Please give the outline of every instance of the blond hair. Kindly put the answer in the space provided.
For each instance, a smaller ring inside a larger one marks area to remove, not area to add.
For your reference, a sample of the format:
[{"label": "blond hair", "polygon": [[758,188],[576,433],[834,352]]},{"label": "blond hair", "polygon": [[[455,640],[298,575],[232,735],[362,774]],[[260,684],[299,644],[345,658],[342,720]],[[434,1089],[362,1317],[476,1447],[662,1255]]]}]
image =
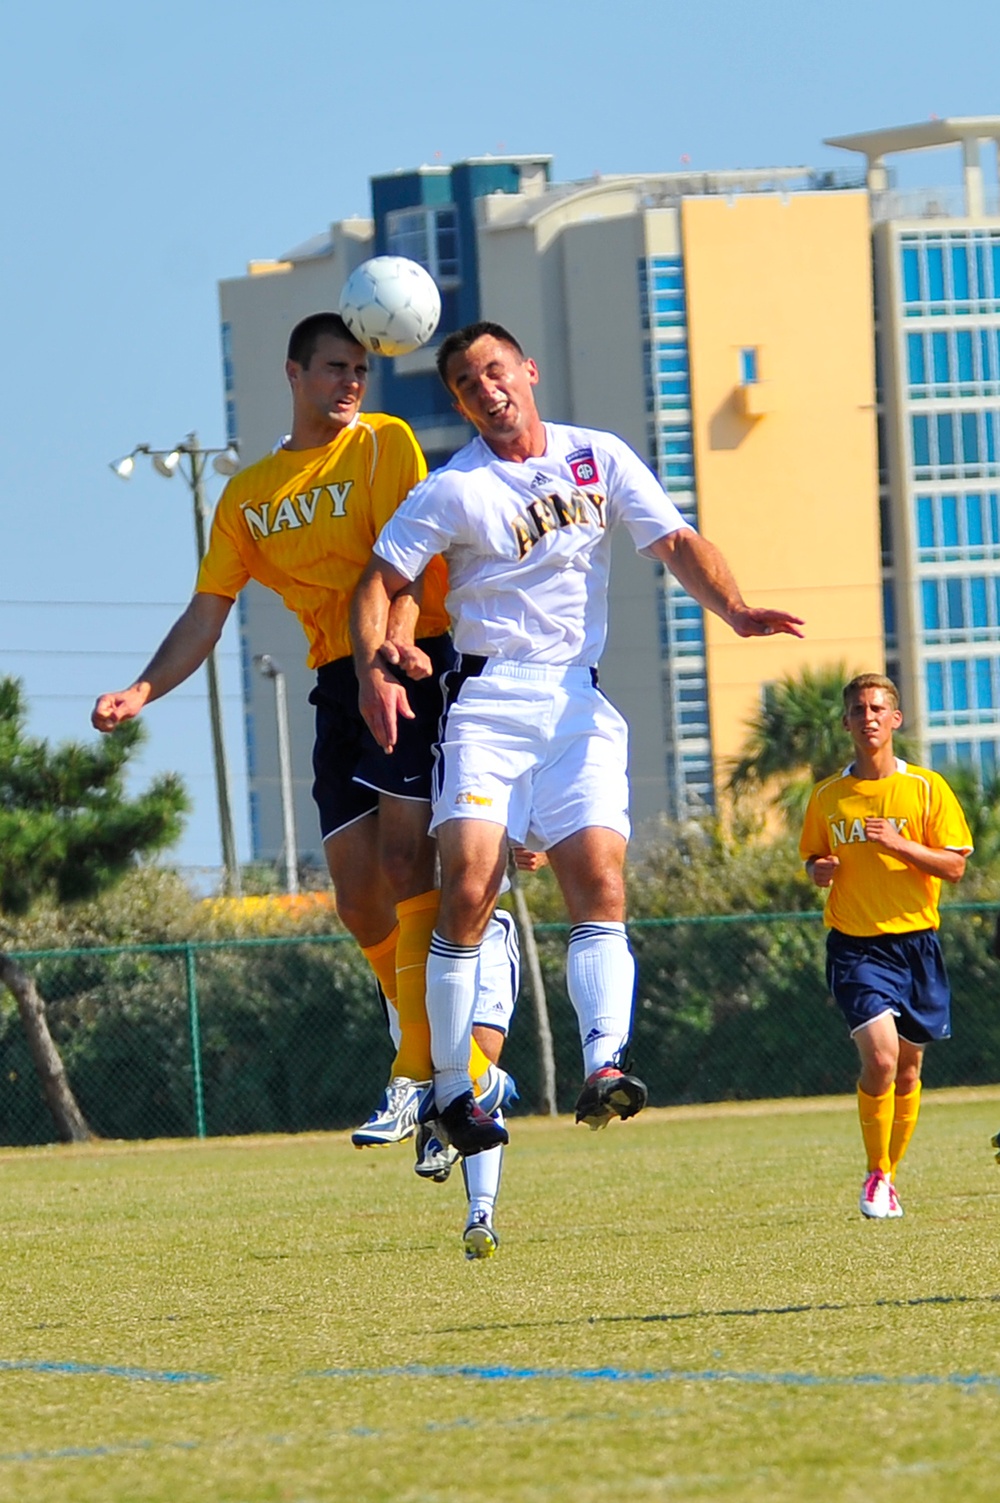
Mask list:
[{"label": "blond hair", "polygon": [[893,681],[886,676],[873,673],[863,673],[852,679],[843,689],[843,702],[845,712],[849,710],[853,699],[862,691],[868,689],[881,689],[891,701],[893,710],[898,710],[900,706],[899,692]]}]

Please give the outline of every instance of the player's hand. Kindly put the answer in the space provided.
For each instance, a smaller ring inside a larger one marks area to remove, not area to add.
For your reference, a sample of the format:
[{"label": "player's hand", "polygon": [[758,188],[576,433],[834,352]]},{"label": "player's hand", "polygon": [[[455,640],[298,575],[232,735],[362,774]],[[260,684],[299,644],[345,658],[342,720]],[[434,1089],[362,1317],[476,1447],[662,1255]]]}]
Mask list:
[{"label": "player's hand", "polygon": [[817,887],[826,888],[830,886],[833,881],[840,864],[838,857],[831,855],[823,857],[813,858],[808,867],[808,871],[812,881]]},{"label": "player's hand", "polygon": [[112,731],[120,724],[135,717],[147,702],[148,696],[148,685],[134,685],[127,690],[106,693],[98,698],[91,715],[91,723],[95,729],[106,733]]},{"label": "player's hand", "polygon": [[398,737],[398,722],[400,718],[415,719],[414,713],[409,704],[404,686],[376,665],[365,675],[359,678],[359,709],[377,743],[388,754],[392,753]]},{"label": "player's hand", "polygon": [[730,619],[730,624],[735,633],[741,637],[768,636],[776,634],[787,634],[799,638],[804,637],[804,632],[800,629],[804,624],[803,620],[783,611],[779,610],[743,606],[733,613]]},{"label": "player's hand", "polygon": [[511,852],[515,867],[518,871],[533,872],[549,864],[547,855],[542,852],[535,852],[519,846],[512,846]]},{"label": "player's hand", "polygon": [[399,643],[386,640],[379,649],[379,655],[385,663],[398,668],[406,676],[415,680],[425,679],[434,673],[433,664],[428,654],[413,643]]},{"label": "player's hand", "polygon": [[865,837],[867,841],[887,851],[897,851],[903,848],[905,841],[888,818],[876,817],[868,817],[864,823]]}]

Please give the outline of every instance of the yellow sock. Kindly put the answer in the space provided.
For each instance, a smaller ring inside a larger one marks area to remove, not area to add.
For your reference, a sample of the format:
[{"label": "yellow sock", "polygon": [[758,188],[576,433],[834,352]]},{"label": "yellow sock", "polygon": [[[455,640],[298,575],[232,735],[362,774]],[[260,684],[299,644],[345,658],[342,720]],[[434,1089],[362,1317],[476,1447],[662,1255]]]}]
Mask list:
[{"label": "yellow sock", "polygon": [[892,1178],[905,1153],[917,1122],[920,1106],[922,1084],[919,1079],[914,1089],[907,1096],[896,1093],[889,1151]]},{"label": "yellow sock", "polygon": [[430,942],[438,912],[440,895],[436,889],[403,901],[395,906],[400,928],[396,951],[397,1006],[402,1037],[391,1074],[421,1081],[432,1078],[429,1026],[426,1011],[426,965]]},{"label": "yellow sock", "polygon": [[868,1159],[868,1172],[880,1169],[887,1174],[890,1169],[890,1139],[893,1125],[895,1089],[893,1084],[882,1096],[870,1096],[858,1087],[858,1105],[861,1128]]},{"label": "yellow sock", "polygon": [[481,1094],[475,1085],[489,1068],[491,1062],[473,1036],[471,1044],[469,1072],[474,1085],[475,1094]]},{"label": "yellow sock", "polygon": [[395,1007],[397,998],[396,973],[396,954],[399,931],[398,924],[385,939],[374,946],[362,948],[362,953],[377,979],[388,1001]]}]

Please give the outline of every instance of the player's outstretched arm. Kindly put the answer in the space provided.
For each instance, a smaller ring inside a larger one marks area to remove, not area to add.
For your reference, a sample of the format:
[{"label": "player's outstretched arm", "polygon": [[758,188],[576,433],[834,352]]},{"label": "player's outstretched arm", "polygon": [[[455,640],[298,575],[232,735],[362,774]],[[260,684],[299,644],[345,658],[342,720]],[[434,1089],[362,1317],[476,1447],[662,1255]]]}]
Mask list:
[{"label": "player's outstretched arm", "polygon": [[109,732],[119,724],[136,716],[146,704],[165,695],[191,675],[206,659],[218,640],[233,603],[229,598],[200,592],[195,594],[184,612],[175,623],[138,679],[128,688],[103,694],[96,701],[90,721],[98,731]]},{"label": "player's outstretched arm", "polygon": [[376,740],[386,753],[391,753],[396,743],[399,717],[414,719],[404,688],[387,670],[382,654],[388,638],[390,613],[394,600],[410,586],[411,582],[378,556],[373,555],[357,586],[352,600],[350,624],[356,671],[359,683],[359,709]]},{"label": "player's outstretched arm", "polygon": [[723,555],[715,545],[695,531],[685,528],[671,533],[658,540],[651,550],[671,571],[686,591],[700,604],[728,623],[737,635],[744,637],[778,634],[788,634],[802,638],[802,620],[782,610],[749,607],[743,599],[735,579]]}]

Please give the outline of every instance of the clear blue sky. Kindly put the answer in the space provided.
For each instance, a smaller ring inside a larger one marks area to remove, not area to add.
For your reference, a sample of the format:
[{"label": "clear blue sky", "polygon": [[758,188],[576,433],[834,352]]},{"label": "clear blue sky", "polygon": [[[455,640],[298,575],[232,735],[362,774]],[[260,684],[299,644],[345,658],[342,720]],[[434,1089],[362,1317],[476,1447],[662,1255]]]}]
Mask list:
[{"label": "clear blue sky", "polygon": [[[0,670],[24,681],[33,730],[54,740],[89,737],[89,708],[98,691],[130,683],[191,592],[195,538],[186,486],[140,469],[126,486],[106,466],[140,440],[169,447],[193,428],[207,445],[224,442],[215,284],[255,259],[276,256],[342,216],[368,212],[368,177],[396,168],[493,152],[551,152],[557,178],[676,168],[685,155],[695,168],[787,164],[848,165],[853,159],[820,145],[824,136],[940,116],[1000,113],[997,71],[1000,13],[994,0],[945,7],[922,0],[844,0],[836,8],[787,0],[678,5],[671,0],[509,0],[499,7],[370,0],[356,11],[324,1],[96,0],[86,7],[57,1],[11,9],[0,59],[0,114],[5,151],[0,402]],[[184,775],[196,809],[175,857],[186,866],[216,866],[220,858],[202,674],[145,714],[149,736],[137,779],[169,767]],[[224,684],[242,856],[248,853],[235,639],[224,641]],[[919,181],[955,180],[955,162],[921,158]]]}]

